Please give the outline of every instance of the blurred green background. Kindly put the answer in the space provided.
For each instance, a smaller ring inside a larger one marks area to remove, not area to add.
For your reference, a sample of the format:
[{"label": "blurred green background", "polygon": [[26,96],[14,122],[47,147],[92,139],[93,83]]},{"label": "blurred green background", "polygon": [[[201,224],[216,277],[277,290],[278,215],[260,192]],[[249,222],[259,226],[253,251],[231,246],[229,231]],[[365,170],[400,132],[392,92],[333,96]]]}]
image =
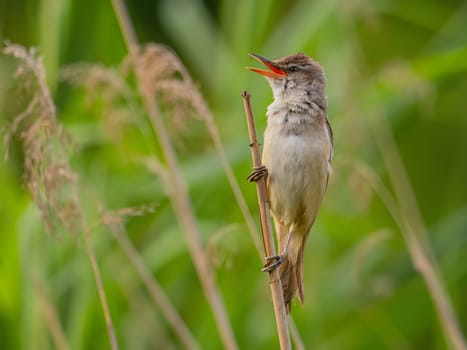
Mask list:
[{"label": "blurred green background", "polygon": [[[329,116],[335,135],[334,173],[322,208],[308,242],[305,257],[305,306],[293,305],[292,314],[306,349],[449,349],[427,287],[415,269],[401,231],[382,192],[396,199],[395,211],[413,221],[420,211],[437,267],[464,335],[467,329],[467,2],[451,0],[377,1],[363,0],[265,1],[139,0],[127,4],[140,43],[155,42],[170,46],[180,57],[211,108],[230,162],[254,217],[258,214],[255,187],[244,180],[252,168],[241,95],[243,88],[251,92],[258,131],[261,136],[265,126],[264,112],[272,97],[266,82],[243,67],[256,64],[246,53],[253,52],[275,59],[301,50],[323,64],[328,78]],[[37,47],[44,60],[47,78],[57,109],[58,120],[72,136],[76,147],[71,159],[72,170],[78,175],[81,199],[90,223],[99,222],[99,206],[111,210],[147,204],[154,205],[155,212],[126,220],[129,237],[204,350],[223,348],[215,323],[189,255],[186,241],[160,181],[137,160],[157,151],[157,140],[146,123],[137,120],[122,130],[97,89],[91,101],[87,93],[59,79],[60,70],[71,63],[88,62],[117,68],[128,54],[110,1],[78,0],[0,0],[0,40]],[[55,349],[45,317],[44,294],[54,309],[71,349],[105,349],[109,346],[96,288],[83,242],[62,232],[51,236],[44,232],[38,211],[22,183],[23,157],[19,141],[13,142],[8,161],[0,161],[0,335],[1,349]],[[196,119],[171,131],[203,240],[240,349],[265,349],[278,348],[267,277],[260,272],[261,263],[204,124]],[[92,224],[92,236],[121,349],[179,349],[183,347],[148,294],[124,253],[104,226]],[[12,109],[21,111],[21,99],[11,99],[15,61],[0,55],[0,126],[5,130],[14,116],[5,112]],[[406,170],[410,185],[398,187],[397,182],[403,182]],[[399,169],[399,155],[405,169]]]}]

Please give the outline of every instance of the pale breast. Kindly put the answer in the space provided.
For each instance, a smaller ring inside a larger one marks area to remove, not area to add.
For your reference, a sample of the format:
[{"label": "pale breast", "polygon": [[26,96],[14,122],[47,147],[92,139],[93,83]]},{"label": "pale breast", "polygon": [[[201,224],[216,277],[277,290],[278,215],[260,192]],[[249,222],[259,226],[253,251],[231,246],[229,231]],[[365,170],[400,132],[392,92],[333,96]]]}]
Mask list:
[{"label": "pale breast", "polygon": [[313,219],[316,215],[324,194],[329,173],[329,156],[331,152],[331,145],[323,122],[308,115],[289,113],[289,115],[278,118],[269,118],[264,140],[263,157],[263,163],[268,169],[269,174],[268,179],[269,198],[272,212],[284,223],[288,225],[300,221],[303,216],[304,211],[308,213],[305,217]]}]

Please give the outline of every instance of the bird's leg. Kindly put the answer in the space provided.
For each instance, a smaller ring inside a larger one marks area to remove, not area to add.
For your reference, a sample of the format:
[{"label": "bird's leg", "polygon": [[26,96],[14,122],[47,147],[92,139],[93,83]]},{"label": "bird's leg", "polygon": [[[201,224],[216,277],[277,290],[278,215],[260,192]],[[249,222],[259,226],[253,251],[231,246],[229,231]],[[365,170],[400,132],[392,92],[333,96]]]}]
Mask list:
[{"label": "bird's leg", "polygon": [[248,181],[251,182],[257,182],[260,178],[265,177],[268,175],[268,171],[266,167],[263,165],[262,165],[258,167],[254,167],[253,171],[250,174],[247,178]]},{"label": "bird's leg", "polygon": [[293,233],[293,226],[292,226],[288,234],[286,243],[285,247],[282,252],[278,255],[275,255],[266,257],[266,263],[262,269],[263,272],[270,272],[274,270],[280,266],[284,260],[286,258],[289,247]]}]

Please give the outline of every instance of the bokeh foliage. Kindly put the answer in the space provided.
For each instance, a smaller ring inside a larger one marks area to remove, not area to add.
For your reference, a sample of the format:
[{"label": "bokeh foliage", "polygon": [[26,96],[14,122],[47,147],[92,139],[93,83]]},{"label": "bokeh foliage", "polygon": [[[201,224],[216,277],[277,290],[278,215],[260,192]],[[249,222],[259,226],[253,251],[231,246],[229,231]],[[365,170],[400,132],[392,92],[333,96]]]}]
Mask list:
[{"label": "bokeh foliage", "polygon": [[[256,1],[146,0],[127,3],[140,42],[159,42],[172,48],[180,56],[212,110],[232,167],[253,214],[257,214],[255,188],[243,180],[252,168],[240,94],[245,87],[252,93],[258,131],[265,127],[264,111],[272,96],[265,82],[243,68],[252,63],[246,53],[253,52],[274,58],[302,50],[322,63],[328,76],[329,116],[335,132],[334,172],[322,210],[308,242],[305,259],[305,307],[293,306],[293,317],[307,349],[449,349],[426,286],[413,265],[400,230],[370,179],[377,178],[380,187],[397,197],[379,128],[389,126],[415,195],[442,278],[463,331],[467,334],[467,161],[465,153],[467,149],[467,3],[463,1],[343,1],[334,0]],[[127,51],[110,2],[85,0],[0,1],[0,39],[37,47],[44,61],[60,124],[71,134],[75,147],[70,163],[77,176],[83,206],[92,228],[92,235],[120,345],[122,349],[182,348],[109,231],[99,223],[102,208],[112,210],[150,204],[156,209],[141,216],[127,218],[125,225],[129,237],[204,350],[221,348],[214,319],[193,267],[181,229],[174,215],[161,180],[146,168],[143,158],[160,153],[158,141],[144,117],[134,81],[127,79],[133,95],[130,101],[110,98],[102,85],[87,91],[59,79],[61,70],[72,63],[85,62],[103,65],[118,75]],[[45,349],[54,347],[44,316],[44,290],[55,309],[72,349],[106,349],[108,340],[94,282],[82,241],[64,232],[45,235],[38,212],[26,192],[22,179],[23,156],[17,139],[9,149],[9,161],[0,163],[0,337],[4,349]],[[259,271],[261,264],[204,124],[197,119],[167,120],[203,237],[239,346],[243,349],[276,349],[277,342],[267,280]],[[0,121],[3,129],[24,106],[13,81],[14,60],[0,57]]]}]

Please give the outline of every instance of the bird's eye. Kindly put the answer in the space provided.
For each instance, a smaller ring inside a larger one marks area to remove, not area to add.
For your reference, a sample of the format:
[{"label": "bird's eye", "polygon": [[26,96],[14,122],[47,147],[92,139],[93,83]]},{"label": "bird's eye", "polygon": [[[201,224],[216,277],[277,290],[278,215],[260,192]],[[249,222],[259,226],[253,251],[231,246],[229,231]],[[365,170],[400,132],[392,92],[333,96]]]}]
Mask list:
[{"label": "bird's eye", "polygon": [[299,70],[300,69],[296,66],[290,66],[289,69],[290,72],[295,72]]}]

